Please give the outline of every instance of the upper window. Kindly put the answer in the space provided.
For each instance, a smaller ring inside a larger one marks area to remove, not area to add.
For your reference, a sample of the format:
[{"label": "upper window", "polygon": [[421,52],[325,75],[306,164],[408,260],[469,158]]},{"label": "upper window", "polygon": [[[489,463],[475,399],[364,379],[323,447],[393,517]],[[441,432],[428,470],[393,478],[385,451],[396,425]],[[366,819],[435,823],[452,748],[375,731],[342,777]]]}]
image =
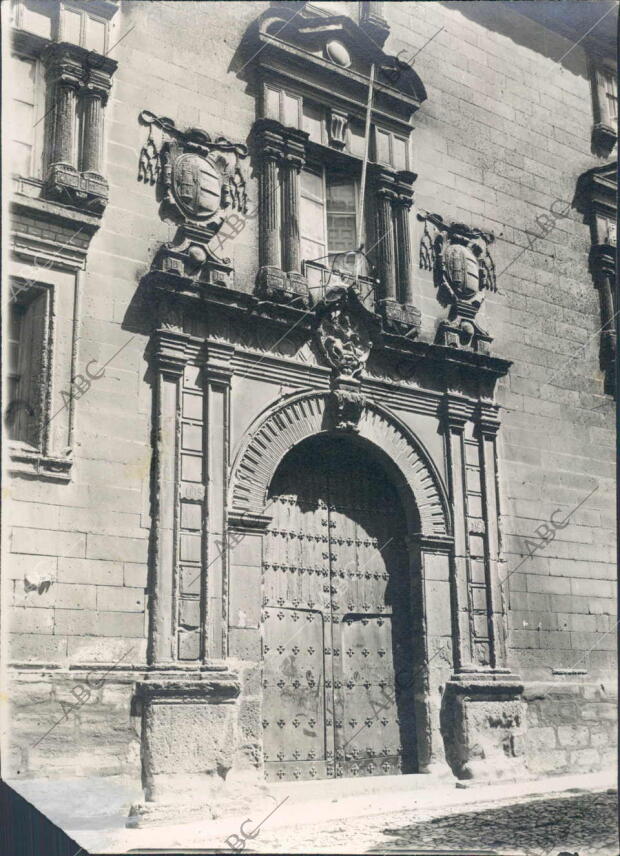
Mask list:
[{"label": "upper window", "polygon": [[11,142],[11,170],[21,176],[40,177],[41,171],[41,153],[43,133],[44,90],[41,65],[39,61],[30,57],[12,55],[10,59],[9,79],[11,80],[11,97],[7,115],[11,118],[10,124]]},{"label": "upper window", "polygon": [[593,144],[595,153],[605,157],[609,155],[617,141],[618,121],[617,86],[617,69],[609,63],[592,59],[590,68],[593,100]]},{"label": "upper window", "polygon": [[[277,120],[286,127],[292,127],[308,132],[310,142],[333,147],[346,152],[358,158],[363,158],[365,150],[364,121],[348,115],[346,122],[339,122],[330,109],[288,89],[266,84],[264,88],[264,117]],[[398,170],[409,170],[409,143],[407,138],[386,130],[377,128],[373,126],[371,156],[376,162],[390,166]]]},{"label": "upper window", "polygon": [[618,123],[617,90],[617,81],[616,74],[610,70],[606,69],[602,72],[603,80],[603,85],[604,95],[607,106],[607,113],[611,124],[617,131]]},{"label": "upper window", "polygon": [[375,158],[376,162],[390,166],[398,170],[408,170],[409,166],[408,147],[409,147],[408,140],[389,131],[375,128]]},{"label": "upper window", "polygon": [[58,2],[54,0],[14,0],[12,25],[19,29],[46,39],[71,43],[102,54],[106,53],[108,38],[108,19],[96,14],[93,10],[78,3]]},{"label": "upper window", "polygon": [[351,251],[356,246],[358,185],[356,180],[344,172],[322,167],[302,170],[301,176],[300,232],[302,260],[307,261],[319,261],[327,267],[336,254]]}]

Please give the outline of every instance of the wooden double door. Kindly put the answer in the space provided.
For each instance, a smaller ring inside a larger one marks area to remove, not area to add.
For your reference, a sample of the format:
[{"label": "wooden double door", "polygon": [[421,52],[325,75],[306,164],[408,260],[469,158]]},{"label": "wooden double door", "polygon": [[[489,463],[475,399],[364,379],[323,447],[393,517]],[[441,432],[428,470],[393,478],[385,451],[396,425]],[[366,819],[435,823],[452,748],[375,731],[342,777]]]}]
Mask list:
[{"label": "wooden double door", "polygon": [[271,485],[269,513],[274,517],[266,536],[263,566],[263,726],[266,778],[280,780],[392,774],[417,770],[413,691],[411,609],[405,519],[397,493],[381,467],[351,439],[321,435],[300,444],[285,457]]}]

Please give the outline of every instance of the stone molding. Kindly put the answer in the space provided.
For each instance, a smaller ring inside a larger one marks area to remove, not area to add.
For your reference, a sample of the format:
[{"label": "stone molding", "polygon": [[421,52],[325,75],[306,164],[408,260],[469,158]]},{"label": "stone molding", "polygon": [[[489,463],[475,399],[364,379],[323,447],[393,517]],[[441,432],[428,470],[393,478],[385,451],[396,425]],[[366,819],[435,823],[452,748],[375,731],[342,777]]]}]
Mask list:
[{"label": "stone molding", "polygon": [[[268,488],[279,464],[291,447],[309,437],[325,431],[325,416],[329,395],[324,393],[300,393],[291,397],[260,416],[248,430],[248,437],[238,452],[231,471],[228,507],[237,513],[250,512],[261,514],[265,506]],[[446,491],[428,453],[417,438],[391,414],[374,402],[369,401],[361,414],[357,432],[359,436],[383,451],[398,469],[419,513],[421,535],[450,535],[451,521]]]},{"label": "stone molding", "polygon": [[[313,338],[315,317],[314,313],[293,302],[287,304],[216,284],[200,282],[165,271],[153,270],[142,278],[141,287],[149,304],[157,306],[156,312],[161,313],[169,303],[174,303],[188,316],[205,318],[220,313],[235,320],[249,334],[259,325],[273,329],[276,338],[281,338],[293,329],[301,344]],[[490,397],[498,379],[506,375],[512,363],[498,357],[416,340],[387,328],[380,315],[376,315],[377,325],[377,338],[372,352],[383,353],[394,366],[394,378],[402,378],[405,370],[412,378],[419,372],[428,372],[441,379],[442,387],[469,388],[476,399],[482,390],[486,397]],[[420,391],[410,387],[402,387],[395,380],[392,384],[393,396],[419,396]],[[304,369],[309,378],[313,373],[324,378],[325,367],[305,364]],[[301,364],[289,360],[292,382],[298,383]],[[287,361],[274,354],[272,366],[277,359],[285,371]],[[385,383],[370,376],[366,382],[380,384]],[[237,353],[247,349],[240,343]],[[155,326],[160,326],[155,318]]]},{"label": "stone molding", "polygon": [[594,285],[598,292],[600,309],[600,330],[599,363],[604,375],[604,392],[616,396],[617,310],[616,264],[617,246],[616,234],[617,212],[617,163],[610,163],[590,170],[580,176],[577,186],[577,209],[583,213],[591,231],[591,247],[589,255],[589,265]]}]

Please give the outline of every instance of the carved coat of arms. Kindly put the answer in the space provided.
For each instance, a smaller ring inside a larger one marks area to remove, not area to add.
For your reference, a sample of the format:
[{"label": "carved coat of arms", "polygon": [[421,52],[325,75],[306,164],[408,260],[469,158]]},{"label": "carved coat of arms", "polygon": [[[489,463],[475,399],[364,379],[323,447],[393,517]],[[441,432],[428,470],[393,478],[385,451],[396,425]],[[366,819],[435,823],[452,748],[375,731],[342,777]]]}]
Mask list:
[{"label": "carved coat of arms", "polygon": [[[495,267],[488,248],[494,240],[494,235],[461,223],[445,224],[439,215],[417,215],[426,222],[420,246],[420,268],[432,270],[440,301],[451,308],[447,323],[443,321],[438,332],[441,343],[485,351],[491,339],[475,320],[477,314],[484,300],[484,290],[497,291]],[[435,238],[429,230],[429,226],[434,227]]]},{"label": "carved coat of arms", "polygon": [[222,200],[222,176],[211,159],[190,153],[180,155],[172,163],[172,191],[176,202],[181,210],[191,219],[203,220],[213,215],[220,207]]},{"label": "carved coat of arms", "polygon": [[140,155],[138,179],[157,187],[157,194],[161,204],[161,214],[174,220],[179,226],[178,240],[163,248],[156,263],[165,269],[184,275],[194,275],[201,271],[209,273],[210,278],[223,284],[228,283],[231,271],[228,259],[219,258],[208,245],[228,218],[243,216],[247,210],[246,185],[239,163],[247,156],[247,147],[220,136],[213,139],[206,131],[194,128],[181,132],[170,118],[156,116],[148,111],[142,111],[140,121],[149,127],[149,135]]},{"label": "carved coat of arms", "polygon": [[337,376],[353,378],[358,376],[364,367],[371,351],[375,336],[372,316],[361,303],[354,289],[350,287],[333,289],[316,307],[317,337],[319,346],[325,358],[335,371]]}]

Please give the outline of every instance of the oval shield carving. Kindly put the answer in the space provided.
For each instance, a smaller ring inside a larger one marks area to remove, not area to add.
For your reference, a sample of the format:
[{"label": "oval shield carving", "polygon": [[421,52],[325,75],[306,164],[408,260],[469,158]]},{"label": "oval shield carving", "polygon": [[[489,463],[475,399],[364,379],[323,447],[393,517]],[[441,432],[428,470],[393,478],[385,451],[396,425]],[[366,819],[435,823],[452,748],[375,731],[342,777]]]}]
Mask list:
[{"label": "oval shield carving", "polygon": [[210,160],[196,154],[190,153],[179,156],[173,166],[173,190],[176,202],[183,211],[193,219],[205,219],[211,216],[219,209],[221,201],[221,189],[222,179],[220,174]]}]

